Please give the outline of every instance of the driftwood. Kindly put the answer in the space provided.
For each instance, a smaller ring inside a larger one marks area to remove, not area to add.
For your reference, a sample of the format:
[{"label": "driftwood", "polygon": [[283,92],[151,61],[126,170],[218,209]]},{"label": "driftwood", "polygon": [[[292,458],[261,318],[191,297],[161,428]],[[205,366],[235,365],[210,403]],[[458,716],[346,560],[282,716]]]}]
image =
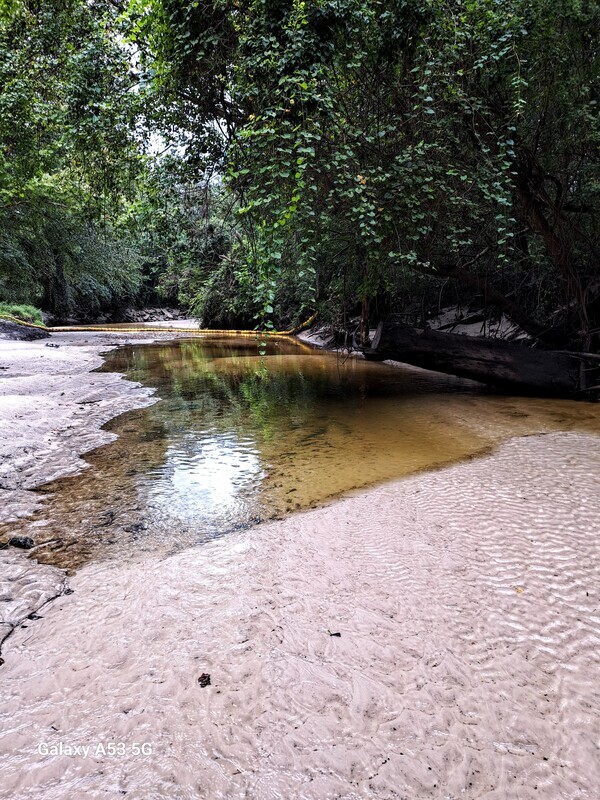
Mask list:
[{"label": "driftwood", "polygon": [[372,360],[393,360],[502,387],[541,390],[546,394],[570,397],[590,394],[600,385],[600,355],[592,354],[541,350],[496,339],[488,339],[415,328],[393,321],[381,322],[370,346],[363,351],[366,358]]}]

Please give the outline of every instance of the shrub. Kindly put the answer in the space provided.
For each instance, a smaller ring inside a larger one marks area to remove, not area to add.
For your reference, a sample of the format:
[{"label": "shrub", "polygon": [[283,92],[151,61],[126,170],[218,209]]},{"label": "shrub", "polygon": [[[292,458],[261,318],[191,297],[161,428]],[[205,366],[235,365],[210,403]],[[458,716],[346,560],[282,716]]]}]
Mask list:
[{"label": "shrub", "polygon": [[43,324],[42,312],[37,308],[33,306],[24,304],[13,304],[0,302],[0,317],[6,315],[15,317],[24,321],[39,324]]}]

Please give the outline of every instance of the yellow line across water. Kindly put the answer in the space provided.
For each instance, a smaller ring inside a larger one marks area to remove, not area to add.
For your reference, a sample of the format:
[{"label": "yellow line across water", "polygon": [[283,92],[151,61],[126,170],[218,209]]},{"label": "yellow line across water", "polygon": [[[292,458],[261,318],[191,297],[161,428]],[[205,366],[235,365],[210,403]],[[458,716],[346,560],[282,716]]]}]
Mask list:
[{"label": "yellow line across water", "polygon": [[49,327],[45,325],[25,321],[8,314],[0,314],[0,319],[4,319],[27,327],[45,331],[49,333],[70,332],[100,332],[119,333],[154,332],[188,334],[208,336],[245,336],[258,338],[267,336],[272,337],[291,336],[309,326],[316,317],[315,313],[302,324],[292,329],[285,331],[228,330],[201,328],[186,328],[171,326],[136,326],[120,327],[108,325],[102,326],[98,325],[80,326],[57,326]]}]

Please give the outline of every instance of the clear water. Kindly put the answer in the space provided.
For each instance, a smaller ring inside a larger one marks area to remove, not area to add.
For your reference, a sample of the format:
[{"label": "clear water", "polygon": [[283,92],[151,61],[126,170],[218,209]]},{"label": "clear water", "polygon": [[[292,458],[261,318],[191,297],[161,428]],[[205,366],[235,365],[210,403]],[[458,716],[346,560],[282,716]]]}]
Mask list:
[{"label": "clear water", "polygon": [[71,569],[93,559],[125,559],[171,552],[262,521],[315,505],[358,488],[480,455],[510,436],[576,429],[600,433],[600,406],[569,401],[497,396],[470,382],[413,369],[367,362],[313,349],[292,340],[270,340],[266,356],[259,357],[254,339],[181,340],[173,343],[130,346],[111,353],[103,369],[120,372],[157,390],[160,401],[151,407],[121,415],[106,426],[120,438],[86,456],[92,467],[82,474],[41,487],[48,498],[41,512],[20,526],[24,534],[33,523],[37,540],[51,541],[35,557]]}]

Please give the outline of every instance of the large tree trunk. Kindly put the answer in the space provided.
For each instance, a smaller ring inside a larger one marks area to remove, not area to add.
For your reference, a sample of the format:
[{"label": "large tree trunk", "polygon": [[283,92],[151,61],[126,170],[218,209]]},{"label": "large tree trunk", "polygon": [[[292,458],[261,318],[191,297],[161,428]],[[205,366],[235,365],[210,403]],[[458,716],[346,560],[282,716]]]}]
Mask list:
[{"label": "large tree trunk", "polygon": [[[574,254],[573,243],[580,235],[573,223],[564,214],[565,207],[561,200],[564,190],[559,180],[546,174],[536,159],[534,152],[523,149],[517,165],[516,192],[523,209],[524,216],[531,228],[543,241],[548,255],[563,279],[565,287],[566,301],[578,316],[577,334],[584,347],[589,347],[591,342],[590,322],[587,311],[587,295]],[[553,200],[545,189],[545,185],[548,180],[553,180],[558,196]]]},{"label": "large tree trunk", "polygon": [[414,328],[391,320],[379,325],[371,347],[364,350],[365,357],[374,360],[390,359],[498,386],[540,390],[545,394],[564,396],[582,396],[599,388],[600,378],[600,355],[539,350],[494,339],[487,339]]}]

